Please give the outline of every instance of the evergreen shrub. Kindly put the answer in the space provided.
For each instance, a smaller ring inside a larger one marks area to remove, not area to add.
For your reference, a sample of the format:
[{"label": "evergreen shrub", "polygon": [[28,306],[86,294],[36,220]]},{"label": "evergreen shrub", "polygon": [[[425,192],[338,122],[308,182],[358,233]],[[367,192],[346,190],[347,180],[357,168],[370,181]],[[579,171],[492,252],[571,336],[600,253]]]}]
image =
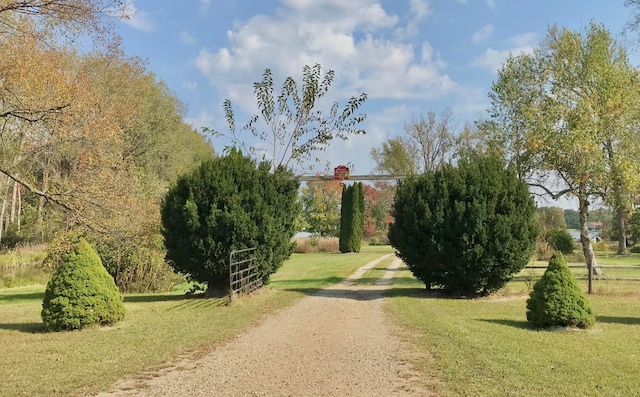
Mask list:
[{"label": "evergreen shrub", "polygon": [[538,328],[545,328],[555,326],[568,326],[582,328],[588,328],[594,324],[595,318],[588,302],[567,265],[565,258],[561,253],[556,253],[551,259],[543,276],[535,285],[526,304],[527,309],[526,316],[528,321]]},{"label": "evergreen shrub", "polygon": [[392,211],[394,222],[390,225],[389,240],[396,252],[417,278],[425,283],[427,289],[438,288],[451,295],[470,297],[488,294],[502,287],[518,272],[526,266],[533,252],[538,232],[535,204],[529,193],[527,184],[518,179],[514,171],[505,167],[503,160],[492,156],[471,155],[460,160],[457,167],[446,165],[434,172],[430,172],[404,180],[397,189]]},{"label": "evergreen shrub", "polygon": [[291,172],[280,168],[272,172],[270,163],[266,162],[260,164],[233,148],[227,155],[207,160],[191,172],[182,176],[170,187],[161,206],[162,230],[167,251],[167,258],[174,269],[194,281],[206,284],[210,291],[228,288],[229,255],[231,251],[256,247],[254,256],[259,276],[265,284],[269,278],[293,252],[295,245],[292,239],[295,232],[294,223],[300,211],[297,195],[299,184]]},{"label": "evergreen shrub", "polygon": [[47,285],[43,302],[41,316],[46,328],[53,331],[81,329],[89,325],[107,325],[112,324],[123,319],[125,312],[122,297],[113,279],[102,265],[100,258],[88,242],[81,238],[66,255],[52,275]]},{"label": "evergreen shrub", "polygon": [[363,183],[357,182],[350,186],[345,186],[343,189],[341,207],[341,215],[339,243],[339,249],[341,253],[354,252],[360,252],[362,241],[364,237],[364,212],[365,208]]}]

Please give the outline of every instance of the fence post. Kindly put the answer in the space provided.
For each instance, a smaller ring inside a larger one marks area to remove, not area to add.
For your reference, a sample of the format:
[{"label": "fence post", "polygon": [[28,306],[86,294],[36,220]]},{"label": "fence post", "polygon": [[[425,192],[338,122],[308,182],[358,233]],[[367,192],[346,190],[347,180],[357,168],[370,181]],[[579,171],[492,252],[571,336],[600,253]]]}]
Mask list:
[{"label": "fence post", "polygon": [[232,267],[233,257],[234,251],[231,251],[229,255],[229,304],[231,304],[232,300],[233,292]]}]

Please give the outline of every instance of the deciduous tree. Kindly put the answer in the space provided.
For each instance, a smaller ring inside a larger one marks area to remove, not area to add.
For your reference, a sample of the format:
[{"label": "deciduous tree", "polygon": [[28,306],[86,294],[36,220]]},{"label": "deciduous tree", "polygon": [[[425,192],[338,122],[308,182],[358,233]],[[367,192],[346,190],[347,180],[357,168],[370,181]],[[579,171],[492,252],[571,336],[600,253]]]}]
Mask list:
[{"label": "deciduous tree", "polygon": [[[597,270],[597,262],[592,249],[587,223],[590,201],[602,197],[624,212],[628,205],[629,192],[634,191],[639,180],[640,164],[636,155],[640,145],[637,133],[638,107],[640,96],[638,71],[630,63],[623,48],[616,44],[603,26],[592,23],[584,33],[551,27],[546,38],[533,54],[510,57],[501,69],[490,96],[492,121],[499,127],[494,130],[494,140],[510,151],[504,155],[518,167],[520,175],[556,198],[568,193],[578,198],[579,206],[581,240],[587,266]],[[553,183],[543,180],[549,176],[565,185],[565,189],[552,191]]]},{"label": "deciduous tree", "polygon": [[309,181],[301,190],[301,198],[303,219],[307,227],[305,231],[322,236],[328,236],[335,237],[339,235],[340,227],[340,202],[342,193],[343,185],[340,181],[317,182]]},{"label": "deciduous tree", "polygon": [[579,229],[580,225],[579,216],[579,212],[575,210],[569,209],[565,209],[564,212],[565,223],[566,223],[568,229]]},{"label": "deciduous tree", "polygon": [[[253,84],[256,100],[260,115],[253,115],[242,128],[237,129],[233,107],[230,100],[225,100],[223,106],[230,131],[230,137],[234,145],[250,150],[258,159],[269,161],[274,169],[279,167],[305,169],[304,163],[312,158],[314,152],[325,150],[335,138],[346,140],[349,136],[366,133],[357,126],[367,117],[363,114],[357,114],[358,110],[368,97],[365,93],[350,98],[342,108],[336,100],[328,107],[328,111],[324,110],[323,101],[335,78],[335,71],[329,70],[323,74],[321,64],[312,66],[304,65],[302,83],[300,87],[293,77],[286,77],[279,94],[275,95],[272,71],[268,68],[263,72],[262,80]],[[247,131],[262,143],[260,149],[247,144],[239,134],[243,131]],[[226,135],[219,132],[205,129],[217,135]]]},{"label": "deciduous tree", "polygon": [[540,225],[544,230],[559,229],[567,229],[567,225],[565,219],[564,213],[562,209],[558,207],[541,207],[537,209],[538,216],[538,220]]},{"label": "deciduous tree", "polygon": [[376,235],[386,235],[388,231],[388,225],[391,221],[390,213],[395,193],[395,185],[383,182],[379,182],[372,186],[367,184],[363,185],[365,202],[365,229],[364,238],[372,237]]},{"label": "deciduous tree", "polygon": [[439,114],[431,111],[427,113],[427,117],[421,116],[405,124],[403,136],[389,139],[379,148],[371,149],[371,156],[376,163],[379,171],[392,174],[407,175],[433,171],[451,159],[456,142],[453,131],[453,113],[447,109]]}]

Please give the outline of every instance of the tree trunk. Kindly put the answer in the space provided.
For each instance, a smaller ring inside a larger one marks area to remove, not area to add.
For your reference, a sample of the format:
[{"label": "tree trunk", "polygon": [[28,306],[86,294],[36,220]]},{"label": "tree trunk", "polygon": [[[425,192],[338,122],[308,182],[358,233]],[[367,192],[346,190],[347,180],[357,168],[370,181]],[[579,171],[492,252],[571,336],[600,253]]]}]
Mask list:
[{"label": "tree trunk", "polygon": [[626,239],[627,232],[626,227],[626,212],[624,206],[620,205],[617,210],[616,219],[617,223],[618,235],[618,250],[617,254],[622,255],[627,254]]},{"label": "tree trunk", "polygon": [[22,231],[21,230],[21,219],[22,205],[21,189],[21,185],[16,183],[17,185],[17,206],[18,204],[17,213],[17,220],[16,218],[18,232]]},{"label": "tree trunk", "polygon": [[11,224],[15,223],[16,213],[17,202],[18,192],[18,186],[17,182],[14,181],[12,185],[12,195],[10,211],[9,223]]},{"label": "tree trunk", "polygon": [[[580,236],[582,246],[586,264],[590,274],[595,274],[599,275],[603,273],[599,267],[598,267],[596,258],[594,253],[588,228],[588,207],[589,203],[586,194],[581,191],[578,195],[579,203]],[[591,283],[590,285],[590,294],[591,292]]]},{"label": "tree trunk", "polygon": [[[44,242],[45,238],[44,221],[44,207],[46,203],[46,200],[44,196],[39,196],[37,201],[35,227],[36,232],[39,236],[41,242]],[[42,182],[42,186],[41,188],[42,192],[48,192],[49,182],[49,171],[45,168],[43,172]]]},{"label": "tree trunk", "polygon": [[1,243],[8,226],[8,220],[6,217],[6,208],[8,200],[9,192],[10,187],[11,189],[11,179],[7,177],[6,186],[2,195],[2,207],[0,211],[0,241]]}]

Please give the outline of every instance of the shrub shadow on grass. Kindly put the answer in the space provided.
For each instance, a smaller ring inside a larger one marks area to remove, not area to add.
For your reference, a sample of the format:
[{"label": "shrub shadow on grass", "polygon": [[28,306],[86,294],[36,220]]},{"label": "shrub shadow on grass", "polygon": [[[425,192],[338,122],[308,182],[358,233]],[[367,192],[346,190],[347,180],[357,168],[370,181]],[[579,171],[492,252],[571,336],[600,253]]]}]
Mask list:
[{"label": "shrub shadow on grass", "polygon": [[490,323],[507,326],[520,329],[531,330],[535,330],[535,328],[527,321],[516,320],[500,319],[479,319],[479,321]]},{"label": "shrub shadow on grass", "polygon": [[[378,289],[374,288],[384,285],[385,280],[378,278],[360,278],[350,282],[345,280],[344,288],[340,288],[340,284],[334,283],[333,286],[313,287],[304,287],[296,288],[295,286],[288,288],[279,288],[279,290],[300,293],[309,296],[318,296],[330,298],[347,299],[366,301],[398,296],[403,297],[427,297],[428,293],[426,290],[417,288],[393,288]],[[397,280],[402,278],[394,278],[393,283]],[[370,285],[373,289],[368,288]],[[384,283],[378,284],[380,282]],[[357,287],[362,286],[362,288]]]},{"label": "shrub shadow on grass", "polygon": [[310,296],[330,298],[333,299],[344,299],[362,301],[370,301],[385,298],[385,290],[363,289],[353,288],[355,289],[329,288],[292,288],[284,290],[286,291],[299,293]]},{"label": "shrub shadow on grass", "polygon": [[[437,289],[427,290],[426,288],[410,287],[409,288],[403,287],[395,287],[388,290],[387,295],[391,297],[411,297],[421,299],[455,300],[470,300],[479,299],[482,297],[473,297],[471,298],[463,296],[457,296]],[[408,278],[404,278],[395,278],[392,280],[409,280],[413,281],[416,279]]]},{"label": "shrub shadow on grass", "polygon": [[44,291],[40,292],[18,292],[10,294],[0,294],[0,304],[10,304],[22,301],[37,300],[42,301],[44,297]]},{"label": "shrub shadow on grass", "polygon": [[599,322],[612,324],[633,325],[640,325],[640,318],[636,317],[625,317],[603,316],[596,316],[596,321]]},{"label": "shrub shadow on grass", "polygon": [[164,294],[139,294],[134,295],[125,295],[123,299],[127,303],[148,303],[157,302],[174,301],[194,299],[199,299],[199,295],[192,295],[190,296],[186,295]]},{"label": "shrub shadow on grass", "polygon": [[0,329],[17,331],[25,333],[33,334],[40,333],[45,333],[46,331],[44,323],[0,323]]},{"label": "shrub shadow on grass", "polygon": [[171,307],[166,310],[168,311],[174,311],[179,310],[200,308],[213,307],[218,307],[225,306],[229,305],[229,297],[228,296],[224,297],[208,297],[194,298],[186,299],[176,305]]},{"label": "shrub shadow on grass", "polygon": [[[310,289],[318,289],[323,287],[341,282],[344,278],[333,276],[329,277],[313,279],[300,279],[288,280],[284,279],[278,280],[273,280],[269,282],[268,287],[276,289],[288,290],[291,288],[295,288],[296,285],[302,285],[311,286]],[[313,287],[315,285],[319,286],[317,288]]]}]

